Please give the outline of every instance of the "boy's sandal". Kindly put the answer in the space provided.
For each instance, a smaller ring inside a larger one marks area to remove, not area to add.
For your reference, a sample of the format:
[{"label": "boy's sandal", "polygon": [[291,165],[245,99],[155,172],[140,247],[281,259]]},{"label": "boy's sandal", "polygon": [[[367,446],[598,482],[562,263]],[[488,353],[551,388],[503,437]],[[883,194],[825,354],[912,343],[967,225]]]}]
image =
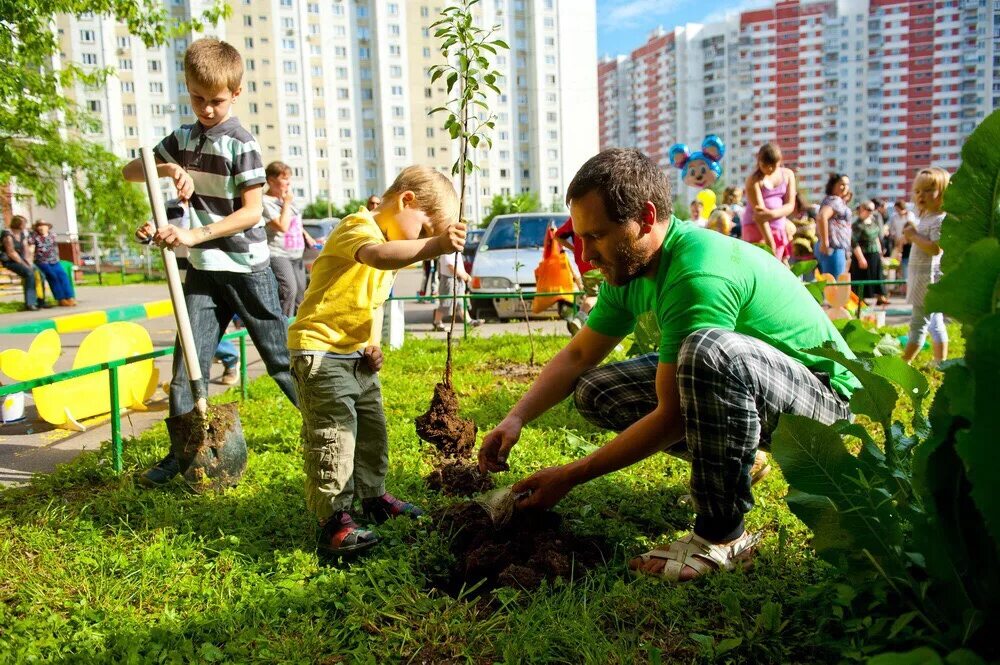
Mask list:
[{"label": "boy's sandal", "polygon": [[345,515],[345,519],[335,517],[326,524],[322,530],[317,548],[319,554],[337,557],[357,554],[377,544],[378,538],[374,532],[360,527],[349,517]]},{"label": "boy's sandal", "polygon": [[711,543],[696,535],[691,533],[670,544],[667,549],[656,548],[637,557],[640,563],[644,564],[652,560],[660,560],[666,563],[659,573],[648,572],[638,567],[630,569],[635,575],[647,575],[673,582],[678,581],[685,567],[691,567],[696,573],[696,577],[721,570],[732,571],[738,567],[748,568],[762,535],[745,532],[742,536],[732,543],[725,545]]}]

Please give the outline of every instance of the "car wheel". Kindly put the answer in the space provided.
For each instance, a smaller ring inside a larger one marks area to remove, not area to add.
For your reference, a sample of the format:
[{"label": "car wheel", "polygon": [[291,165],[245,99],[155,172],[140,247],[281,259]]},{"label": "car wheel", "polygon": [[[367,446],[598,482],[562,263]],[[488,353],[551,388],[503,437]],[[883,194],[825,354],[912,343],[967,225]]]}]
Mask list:
[{"label": "car wheel", "polygon": [[489,300],[481,299],[471,299],[470,304],[470,309],[472,317],[476,319],[497,319],[498,315],[494,306]]}]

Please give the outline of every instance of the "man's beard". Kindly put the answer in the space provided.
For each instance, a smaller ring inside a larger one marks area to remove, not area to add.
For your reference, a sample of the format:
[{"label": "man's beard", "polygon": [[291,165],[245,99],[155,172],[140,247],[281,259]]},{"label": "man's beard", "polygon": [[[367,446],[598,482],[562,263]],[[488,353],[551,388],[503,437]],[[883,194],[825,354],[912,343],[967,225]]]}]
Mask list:
[{"label": "man's beard", "polygon": [[640,244],[638,236],[626,235],[618,245],[613,261],[609,263],[602,262],[600,266],[604,268],[604,275],[608,282],[615,286],[623,286],[637,278],[644,271],[648,261]]}]

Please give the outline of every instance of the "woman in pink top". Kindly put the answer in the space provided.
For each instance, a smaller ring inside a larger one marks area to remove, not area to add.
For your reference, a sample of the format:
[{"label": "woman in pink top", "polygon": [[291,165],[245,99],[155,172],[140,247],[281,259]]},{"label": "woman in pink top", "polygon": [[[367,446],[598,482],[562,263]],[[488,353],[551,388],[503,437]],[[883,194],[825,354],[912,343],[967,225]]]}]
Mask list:
[{"label": "woman in pink top", "polygon": [[760,148],[757,157],[757,168],[747,180],[745,189],[748,201],[742,217],[742,238],[748,242],[765,244],[778,259],[784,261],[790,256],[790,241],[786,229],[787,216],[794,210],[796,198],[796,186],[794,172],[781,166],[782,156],[779,147],[769,142]]}]

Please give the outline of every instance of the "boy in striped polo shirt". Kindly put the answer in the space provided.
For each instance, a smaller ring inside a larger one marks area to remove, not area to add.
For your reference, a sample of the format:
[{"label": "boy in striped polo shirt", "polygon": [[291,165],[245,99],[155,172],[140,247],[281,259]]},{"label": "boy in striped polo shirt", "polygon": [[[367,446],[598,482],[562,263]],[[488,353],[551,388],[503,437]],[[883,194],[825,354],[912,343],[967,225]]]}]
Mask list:
[{"label": "boy in striped polo shirt", "polygon": [[[190,229],[171,225],[158,231],[149,222],[135,232],[138,240],[162,246],[190,248],[184,291],[203,377],[206,382],[216,345],[234,314],[242,319],[270,374],[294,405],[297,401],[289,371],[286,321],[281,312],[276,281],[270,268],[266,234],[262,217],[262,187],[266,177],[258,143],[232,114],[232,108],[241,91],[243,64],[238,50],[223,41],[209,38],[195,40],[184,55],[185,78],[196,123],[181,126],[155,146],[158,176],[172,178],[179,195],[189,206]],[[170,415],[184,414],[194,408],[187,372],[180,354],[175,354],[170,392]],[[162,486],[180,471],[176,459],[170,454],[140,476],[140,483],[148,487]],[[122,169],[128,181],[144,182],[141,159],[135,159]]]}]

